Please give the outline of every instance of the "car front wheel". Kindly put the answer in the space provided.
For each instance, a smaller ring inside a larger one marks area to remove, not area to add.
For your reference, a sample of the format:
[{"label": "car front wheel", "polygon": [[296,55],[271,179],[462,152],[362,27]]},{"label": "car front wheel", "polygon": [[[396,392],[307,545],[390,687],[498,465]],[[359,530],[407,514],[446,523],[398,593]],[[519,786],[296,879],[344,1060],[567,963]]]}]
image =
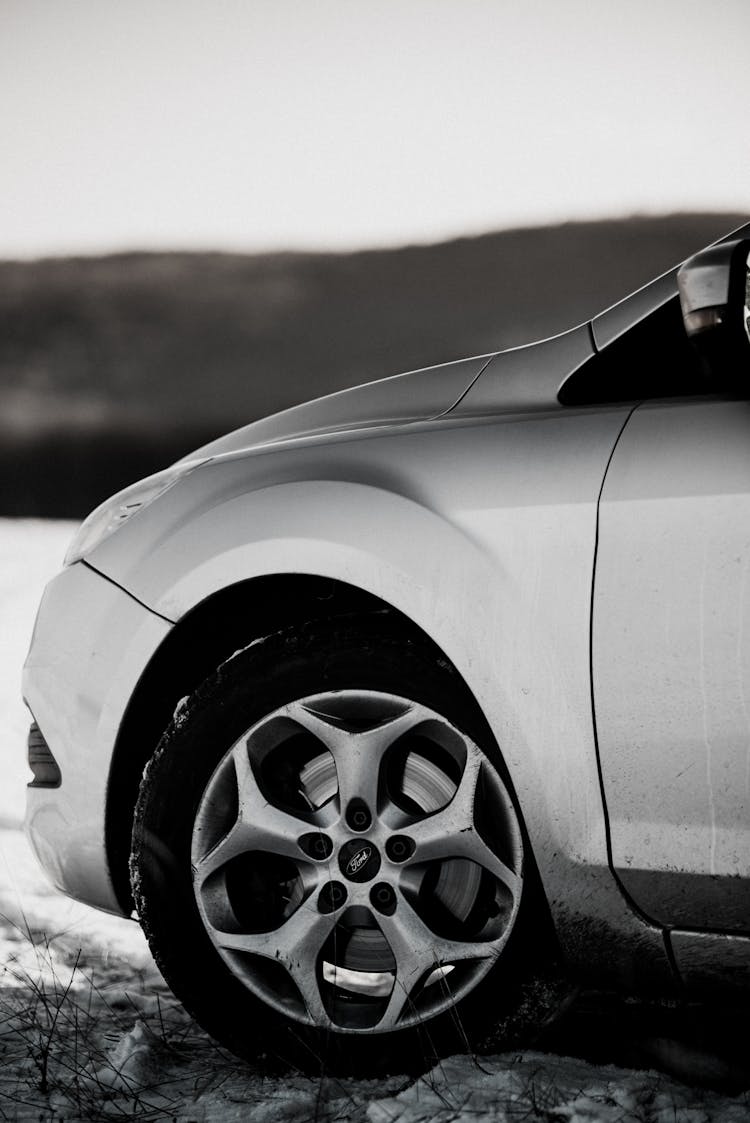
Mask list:
[{"label": "car front wheel", "polygon": [[378,617],[357,623],[330,621],[272,635],[249,646],[222,666],[179,710],[146,771],[136,812],[131,870],[137,908],[156,960],[177,996],[212,1035],[244,1057],[271,1052],[307,1069],[376,1072],[426,1062],[445,1052],[463,1050],[512,1004],[529,939],[519,939],[526,867],[522,826],[498,753],[459,675],[425,646],[403,639]]}]

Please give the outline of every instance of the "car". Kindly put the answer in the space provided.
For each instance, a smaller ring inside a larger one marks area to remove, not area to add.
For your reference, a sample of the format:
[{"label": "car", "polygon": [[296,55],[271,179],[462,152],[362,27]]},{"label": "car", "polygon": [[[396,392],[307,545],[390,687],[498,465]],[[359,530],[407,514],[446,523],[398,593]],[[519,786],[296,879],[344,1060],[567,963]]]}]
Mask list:
[{"label": "car", "polygon": [[35,854],[57,887],[91,906],[139,919],[168,985],[206,1030],[241,1056],[277,1055],[303,1068],[374,1072],[407,1064],[407,1058],[470,1048],[518,1020],[531,981],[550,971],[639,994],[747,993],[750,964],[750,406],[748,391],[748,224],[581,326],[535,344],[417,371],[338,393],[238,429],[104,502],[85,520],[43,596],[24,673],[24,695],[33,717],[26,827]]}]

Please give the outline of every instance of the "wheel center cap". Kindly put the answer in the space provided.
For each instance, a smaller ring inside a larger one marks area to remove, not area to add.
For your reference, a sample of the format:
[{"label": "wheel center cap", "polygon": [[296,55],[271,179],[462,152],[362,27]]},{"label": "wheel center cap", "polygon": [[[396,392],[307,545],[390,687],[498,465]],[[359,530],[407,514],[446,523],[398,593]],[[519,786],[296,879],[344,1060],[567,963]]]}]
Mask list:
[{"label": "wheel center cap", "polygon": [[342,874],[350,881],[359,882],[366,882],[375,877],[380,867],[381,861],[379,853],[375,846],[366,839],[352,839],[343,845],[339,853],[339,863]]}]

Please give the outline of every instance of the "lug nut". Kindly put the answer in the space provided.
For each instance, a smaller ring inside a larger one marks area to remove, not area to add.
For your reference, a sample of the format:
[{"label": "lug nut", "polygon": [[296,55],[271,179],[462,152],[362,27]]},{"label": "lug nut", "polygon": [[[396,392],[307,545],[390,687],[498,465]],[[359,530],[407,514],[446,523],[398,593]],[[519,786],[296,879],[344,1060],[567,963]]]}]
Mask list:
[{"label": "lug nut", "polygon": [[329,858],[333,849],[333,845],[330,839],[324,834],[317,832],[312,832],[301,836],[298,840],[298,844],[305,854],[312,859],[320,861]]},{"label": "lug nut", "polygon": [[402,835],[395,835],[388,840],[385,847],[386,853],[389,859],[394,862],[402,862],[407,860],[415,851],[415,845],[412,839]]},{"label": "lug nut", "polygon": [[321,913],[330,913],[342,907],[347,898],[347,891],[345,886],[341,882],[332,881],[323,887],[320,892],[318,899],[318,908]]},{"label": "lug nut", "polygon": [[373,886],[370,892],[370,899],[371,903],[376,910],[385,915],[390,916],[395,912],[396,906],[396,899],[394,891],[387,883],[381,882]]},{"label": "lug nut", "polygon": [[346,812],[346,820],[349,827],[353,830],[359,832],[366,831],[370,826],[372,819],[369,809],[363,800],[356,798],[349,802]]}]

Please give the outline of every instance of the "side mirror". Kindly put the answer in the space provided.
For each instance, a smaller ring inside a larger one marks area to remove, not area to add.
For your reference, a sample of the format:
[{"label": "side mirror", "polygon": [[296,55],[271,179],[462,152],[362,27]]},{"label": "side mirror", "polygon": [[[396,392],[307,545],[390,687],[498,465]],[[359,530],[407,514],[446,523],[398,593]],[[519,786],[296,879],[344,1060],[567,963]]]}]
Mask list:
[{"label": "side mirror", "polygon": [[740,375],[736,362],[750,357],[750,238],[725,242],[708,247],[686,261],[678,270],[677,277],[683,321],[687,334],[699,349],[715,373],[717,367],[725,367],[720,373]]}]

